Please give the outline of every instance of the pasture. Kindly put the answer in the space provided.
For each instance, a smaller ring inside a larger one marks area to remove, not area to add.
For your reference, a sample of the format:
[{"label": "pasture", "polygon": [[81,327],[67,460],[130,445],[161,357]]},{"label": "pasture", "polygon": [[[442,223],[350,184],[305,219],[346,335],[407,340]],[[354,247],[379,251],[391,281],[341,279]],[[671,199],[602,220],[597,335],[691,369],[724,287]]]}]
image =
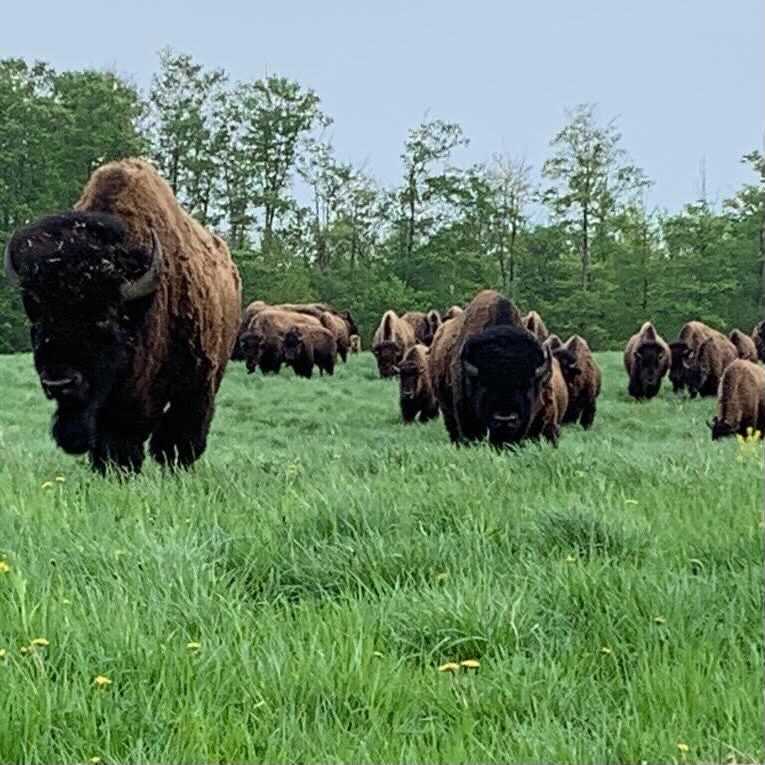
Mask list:
[{"label": "pasture", "polygon": [[[666,382],[658,399],[643,404],[629,400],[620,353],[597,354],[604,371],[604,391],[593,431],[566,426],[558,449],[531,443],[513,454],[451,447],[441,421],[405,427],[398,422],[397,383],[377,380],[371,355],[364,352],[330,378],[297,379],[287,369],[277,379],[246,375],[242,364],[229,365],[207,453],[192,473],[166,476],[151,462],[136,480],[99,479],[83,463],[57,451],[48,435],[49,411],[27,355],[0,358],[4,394],[0,419],[0,652],[0,762],[221,762],[244,761],[295,762],[761,762],[763,758],[763,470],[761,446],[711,441],[704,422],[714,411],[714,401],[675,399]],[[463,660],[477,660],[479,668],[458,667]]]}]

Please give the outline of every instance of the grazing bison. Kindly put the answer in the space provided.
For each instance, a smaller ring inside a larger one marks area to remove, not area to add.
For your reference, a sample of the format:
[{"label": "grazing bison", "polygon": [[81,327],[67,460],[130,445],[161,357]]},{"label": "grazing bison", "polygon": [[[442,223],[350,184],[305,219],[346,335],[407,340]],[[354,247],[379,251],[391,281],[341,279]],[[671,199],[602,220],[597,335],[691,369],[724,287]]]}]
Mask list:
[{"label": "grazing bison", "polygon": [[747,429],[752,428],[765,434],[765,369],[755,363],[739,359],[732,362],[723,373],[718,392],[717,413],[709,425],[713,440],[736,434],[746,435]]},{"label": "grazing bison", "polygon": [[362,349],[361,337],[356,334],[350,336],[350,349],[351,353],[356,354],[360,353]]},{"label": "grazing bison", "polygon": [[109,465],[127,471],[140,471],[144,457],[144,442],[150,438],[149,452],[161,464],[188,467],[203,454],[214,410],[214,401],[239,328],[241,297],[239,275],[224,242],[201,226],[179,206],[169,186],[146,161],[131,159],[104,165],[93,173],[73,211],[42,218],[13,235],[5,251],[5,273],[19,287],[31,327],[34,362],[45,395],[56,402],[51,434],[60,448],[71,454],[88,453],[92,467],[102,474]]},{"label": "grazing bison", "polygon": [[349,336],[353,334],[360,334],[359,329],[354,320],[350,312],[346,310],[339,310],[327,303],[310,303],[302,304],[287,303],[283,304],[279,304],[273,307],[296,313],[300,313],[310,315],[319,320],[322,313],[330,313],[342,319],[346,324]]},{"label": "grazing bison", "polygon": [[432,338],[429,338],[430,332],[430,327],[426,313],[415,311],[405,312],[401,317],[401,321],[408,323],[413,330],[416,342],[420,344],[429,345]]},{"label": "grazing bison", "polygon": [[728,336],[730,340],[735,347],[739,358],[744,360],[751,361],[756,363],[758,359],[758,353],[753,339],[738,329],[733,329]]},{"label": "grazing bison", "polygon": [[319,319],[307,314],[301,314],[270,307],[258,312],[250,322],[249,326],[240,337],[240,341],[248,372],[252,373],[259,367],[264,374],[278,374],[284,361],[284,340],[287,333],[291,328],[307,326],[322,327]]},{"label": "grazing bison", "polygon": [[415,334],[410,324],[403,321],[394,311],[389,310],[384,315],[373,337],[372,351],[376,358],[379,373],[381,377],[388,378],[396,375],[396,368],[406,351],[412,346],[416,344]]},{"label": "grazing bison", "polygon": [[283,345],[283,354],[285,364],[292,367],[296,375],[311,379],[314,365],[318,367],[322,376],[325,372],[333,376],[337,355],[337,343],[335,337],[331,331],[323,327],[308,324],[301,326],[293,326],[286,333]]},{"label": "grazing bison", "polygon": [[706,396],[716,395],[724,371],[738,356],[736,349],[729,339],[715,330],[711,330],[711,335],[702,342],[697,351],[689,350],[683,355],[684,377],[690,396],[694,399],[697,395]]},{"label": "grazing bison", "polygon": [[758,356],[760,361],[765,362],[765,320],[758,323],[754,328],[752,334],[752,339],[755,344]]},{"label": "grazing bison", "polygon": [[446,312],[443,316],[443,320],[445,321],[456,318],[464,313],[463,308],[457,305],[452,305]]},{"label": "grazing bison", "polygon": [[527,437],[541,434],[555,443],[558,433],[554,405],[562,391],[560,383],[554,388],[552,382],[554,362],[550,348],[544,350],[538,340],[521,325],[521,316],[512,302],[493,290],[485,290],[477,294],[462,316],[444,324],[437,333],[431,352],[431,366],[433,381],[446,426],[452,441],[465,443],[482,440],[488,434],[491,445],[498,447],[516,443]]},{"label": "grazing bison", "polygon": [[702,322],[696,321],[689,321],[682,327],[677,340],[670,343],[671,355],[670,380],[673,386],[673,392],[678,393],[687,388],[686,377],[685,360],[689,352],[697,352],[700,346],[714,331]]},{"label": "grazing bison", "polygon": [[350,347],[350,334],[348,329],[348,325],[339,315],[328,312],[322,312],[319,317],[321,324],[332,333],[336,341],[337,353],[345,364]]},{"label": "grazing bison", "polygon": [[563,344],[560,338],[557,334],[550,334],[544,342],[543,347],[549,346],[551,351],[554,353],[557,350],[561,348]]},{"label": "grazing bison", "polygon": [[418,344],[408,349],[399,365],[400,403],[402,418],[405,423],[412,423],[419,413],[419,422],[425,422],[438,416],[438,404],[431,384],[429,368],[428,350],[423,344]]},{"label": "grazing bison", "polygon": [[442,322],[441,314],[436,309],[431,309],[427,314],[428,332],[427,342],[425,344],[429,347],[432,343],[434,337],[438,329]]},{"label": "grazing bison", "polygon": [[549,332],[540,314],[532,310],[523,317],[523,324],[529,332],[531,332],[540,342],[544,342],[549,336]]},{"label": "grazing bison", "polygon": [[233,347],[231,357],[231,361],[244,361],[245,357],[242,348],[241,338],[247,330],[254,316],[262,310],[270,306],[263,301],[257,300],[247,305],[242,314],[240,325],[236,340]]},{"label": "grazing bison", "polygon": [[629,378],[628,393],[636,399],[649,399],[655,397],[659,391],[662,379],[668,372],[670,365],[670,348],[663,339],[656,331],[652,323],[646,322],[642,326],[639,332],[631,337],[624,352],[624,364]]},{"label": "grazing bison", "polygon": [[584,429],[591,427],[595,417],[598,397],[601,391],[602,375],[600,368],[595,361],[587,341],[579,335],[574,335],[554,351],[555,358],[559,361],[562,373],[567,385],[569,397],[567,410],[563,419],[563,423],[574,423],[579,422]]}]

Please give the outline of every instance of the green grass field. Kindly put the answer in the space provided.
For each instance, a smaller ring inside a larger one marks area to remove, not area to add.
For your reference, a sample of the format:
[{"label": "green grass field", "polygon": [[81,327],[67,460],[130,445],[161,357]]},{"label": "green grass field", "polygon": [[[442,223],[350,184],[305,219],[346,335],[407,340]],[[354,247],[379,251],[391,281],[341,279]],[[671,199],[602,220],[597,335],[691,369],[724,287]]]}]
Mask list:
[{"label": "green grass field", "polygon": [[[28,356],[0,358],[4,394],[0,417],[0,561],[0,642],[0,762],[308,762],[761,762],[763,758],[763,469],[761,448],[711,442],[705,423],[715,402],[677,400],[665,387],[659,399],[641,404],[629,401],[619,353],[599,355],[606,377],[594,430],[564,429],[559,449],[533,444],[513,454],[450,447],[442,422],[405,427],[398,422],[397,384],[375,379],[371,354],[355,357],[332,378],[248,377],[241,363],[228,367],[206,456],[191,474],[165,475],[154,463],[130,483],[93,477],[84,463],[57,451],[47,432],[51,407],[40,391]],[[480,668],[439,671],[440,664],[478,659]]]}]

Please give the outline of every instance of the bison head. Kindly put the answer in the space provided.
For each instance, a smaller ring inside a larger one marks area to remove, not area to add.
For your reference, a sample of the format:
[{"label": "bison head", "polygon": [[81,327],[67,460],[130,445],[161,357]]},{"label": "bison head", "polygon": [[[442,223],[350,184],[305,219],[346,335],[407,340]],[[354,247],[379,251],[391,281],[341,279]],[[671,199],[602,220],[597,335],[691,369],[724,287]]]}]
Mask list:
[{"label": "bison head", "polygon": [[395,376],[397,372],[397,365],[400,361],[403,355],[401,347],[394,341],[385,341],[373,346],[372,351],[376,358],[379,373],[382,378],[389,378]]},{"label": "bison head", "polygon": [[473,417],[484,431],[488,431],[490,443],[498,447],[518,442],[525,437],[541,405],[541,392],[552,376],[552,354],[548,347],[543,350],[538,340],[524,329],[504,325],[490,328],[467,340],[463,346],[460,358],[464,377],[464,394]]},{"label": "bison head", "polygon": [[716,440],[736,434],[736,429],[731,426],[727,423],[715,416],[711,422],[707,421],[707,426],[710,427],[712,440]]},{"label": "bison head", "polygon": [[[578,376],[581,375],[582,371],[577,364],[577,358],[575,354],[563,347],[560,347],[552,353],[560,365],[561,372],[567,384],[571,385]],[[546,342],[543,347],[550,347],[552,351],[552,345]]]},{"label": "bison head", "polygon": [[302,354],[303,350],[303,339],[302,332],[298,329],[293,327],[286,333],[283,348],[283,353],[284,359],[287,364],[293,364],[297,362]]},{"label": "bison head", "polygon": [[349,335],[360,335],[359,329],[349,310],[339,311],[339,315],[347,325]]},{"label": "bison head", "polygon": [[690,397],[695,397],[702,389],[706,383],[711,371],[709,361],[707,354],[703,352],[704,346],[711,341],[708,338],[697,350],[689,349],[683,356],[682,362],[683,368],[683,377],[689,391]]},{"label": "bison head", "polygon": [[241,354],[246,362],[246,367],[249,374],[255,372],[264,348],[264,339],[261,333],[256,330],[250,330],[243,332],[239,339],[239,345]]},{"label": "bison head", "polygon": [[119,218],[107,214],[74,212],[47,217],[15,233],[6,247],[4,262],[6,277],[20,288],[23,304],[31,325],[31,337],[35,366],[46,397],[56,401],[57,409],[53,417],[52,435],[61,448],[72,454],[84,453],[95,445],[99,411],[116,386],[129,372],[136,340],[161,279],[162,255],[160,244],[154,232],[146,248],[129,243],[126,227]]},{"label": "bison head", "polygon": [[689,352],[689,348],[685,342],[681,341],[670,342],[671,362],[669,376],[671,382],[673,386],[673,391],[676,393],[684,388],[686,383],[685,378],[684,363],[684,359]]},{"label": "bison head", "polygon": [[655,395],[660,387],[662,378],[666,370],[669,360],[666,356],[666,350],[661,344],[649,341],[640,344],[634,352],[634,358],[632,374],[640,384],[646,394]]},{"label": "bison head", "polygon": [[403,401],[414,400],[418,395],[420,389],[422,378],[421,369],[415,360],[407,360],[398,365],[398,369],[400,389],[400,399]]}]

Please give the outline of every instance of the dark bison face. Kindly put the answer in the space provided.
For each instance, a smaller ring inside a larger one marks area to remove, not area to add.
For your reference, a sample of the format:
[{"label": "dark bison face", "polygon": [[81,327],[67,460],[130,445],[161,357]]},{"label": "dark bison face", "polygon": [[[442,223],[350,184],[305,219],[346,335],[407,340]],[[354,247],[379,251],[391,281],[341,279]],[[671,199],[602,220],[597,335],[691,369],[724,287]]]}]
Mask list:
[{"label": "dark bison face", "polygon": [[481,428],[488,432],[490,444],[499,447],[518,442],[525,437],[540,407],[542,390],[549,381],[552,373],[552,355],[549,348],[543,350],[539,341],[524,329],[504,325],[491,328],[468,340],[463,347],[461,356],[464,378],[464,392],[473,416]]},{"label": "dark bison face", "polygon": [[758,323],[755,328],[753,335],[753,339],[758,353],[759,360],[765,362],[765,320]]},{"label": "dark bison face", "polygon": [[703,345],[697,350],[690,349],[683,355],[683,378],[688,388],[690,395],[695,397],[702,389],[706,383],[709,376],[709,366],[702,352]]},{"label": "dark bison face", "polygon": [[349,335],[360,335],[360,331],[350,312],[346,310],[339,312],[339,316],[343,319],[346,324],[348,329]]},{"label": "dark bison face", "polygon": [[706,422],[711,431],[711,436],[712,440],[718,440],[722,438],[734,435],[736,433],[735,429],[715,416],[711,422]]},{"label": "dark bison face", "polygon": [[392,341],[388,341],[379,344],[373,347],[372,351],[376,358],[379,373],[382,378],[389,378],[395,376],[398,370],[397,365],[400,361],[403,354],[398,344]]},{"label": "dark bison face", "polygon": [[123,381],[130,371],[134,346],[151,302],[150,297],[160,284],[162,256],[159,242],[153,233],[150,248],[130,249],[123,223],[113,216],[89,213],[70,213],[46,218],[16,233],[8,244],[4,258],[6,274],[10,281],[20,286],[24,307],[30,322],[34,362],[45,395],[57,403],[51,433],[61,449],[73,454],[85,453],[95,445],[99,411],[117,383]]},{"label": "dark bison face", "polygon": [[300,330],[290,329],[287,333],[284,340],[283,353],[285,362],[289,364],[297,362],[302,353],[303,347],[303,338]]},{"label": "dark bison face", "polygon": [[666,357],[666,352],[662,346],[656,343],[647,342],[642,344],[636,349],[634,354],[635,360],[634,373],[637,377],[644,391],[657,392],[660,386],[662,377],[669,361]]},{"label": "dark bison face", "polygon": [[[553,355],[558,360],[563,377],[567,384],[571,385],[581,373],[582,371],[577,365],[577,358],[572,352],[564,348],[558,348]],[[545,344],[545,347],[550,347],[552,351],[552,344]]]},{"label": "dark bison face", "polygon": [[239,344],[241,353],[246,362],[246,366],[249,373],[254,372],[260,360],[264,346],[264,338],[259,332],[250,330],[240,335]]},{"label": "dark bison face", "polygon": [[671,382],[673,386],[673,391],[677,392],[685,387],[685,374],[683,361],[689,350],[688,346],[683,341],[675,341],[670,344],[671,356],[671,362],[669,376]]},{"label": "dark bison face", "polygon": [[417,397],[420,380],[420,370],[416,363],[412,361],[407,361],[402,363],[398,366],[400,389],[400,398],[402,401],[413,400]]}]

